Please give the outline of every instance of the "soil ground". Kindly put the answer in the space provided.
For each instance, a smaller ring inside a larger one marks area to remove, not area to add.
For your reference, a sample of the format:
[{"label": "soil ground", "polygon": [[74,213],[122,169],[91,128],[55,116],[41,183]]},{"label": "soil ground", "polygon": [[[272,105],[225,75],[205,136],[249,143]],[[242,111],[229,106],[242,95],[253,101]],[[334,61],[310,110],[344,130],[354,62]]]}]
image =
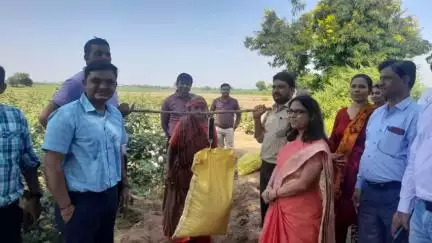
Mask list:
[{"label": "soil ground", "polygon": [[[234,198],[233,207],[231,211],[227,235],[221,236],[213,236],[213,242],[218,243],[249,243],[258,242],[260,219],[259,194],[258,186],[259,184],[259,173],[255,173],[250,175],[235,177]],[[155,196],[155,199],[135,198],[134,203],[125,214],[124,218],[118,221],[116,236],[116,243],[136,243],[140,242],[149,243],[170,242],[163,236],[162,229],[162,214],[161,210],[162,200],[162,196]],[[244,134],[240,131],[235,133],[235,146],[238,157],[247,152],[252,151],[259,151],[259,145],[252,136]]]}]

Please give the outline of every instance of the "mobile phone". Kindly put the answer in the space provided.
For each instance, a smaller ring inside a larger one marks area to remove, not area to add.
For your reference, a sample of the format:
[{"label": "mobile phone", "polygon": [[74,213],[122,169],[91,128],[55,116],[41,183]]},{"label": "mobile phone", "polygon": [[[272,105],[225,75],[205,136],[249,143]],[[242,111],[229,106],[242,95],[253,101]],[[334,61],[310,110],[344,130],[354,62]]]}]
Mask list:
[{"label": "mobile phone", "polygon": [[401,225],[402,226],[399,226],[395,233],[393,238],[394,240],[398,240],[398,239],[403,231],[404,229],[405,228]]}]

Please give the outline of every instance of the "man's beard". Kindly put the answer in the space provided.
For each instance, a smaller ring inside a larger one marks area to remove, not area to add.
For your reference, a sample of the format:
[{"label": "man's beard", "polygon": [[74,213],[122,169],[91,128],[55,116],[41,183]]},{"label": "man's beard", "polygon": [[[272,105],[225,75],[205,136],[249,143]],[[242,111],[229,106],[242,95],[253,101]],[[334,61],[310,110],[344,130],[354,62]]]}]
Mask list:
[{"label": "man's beard", "polygon": [[291,98],[292,97],[279,97],[276,99],[274,99],[275,103],[280,104],[278,105],[283,105],[287,103]]}]

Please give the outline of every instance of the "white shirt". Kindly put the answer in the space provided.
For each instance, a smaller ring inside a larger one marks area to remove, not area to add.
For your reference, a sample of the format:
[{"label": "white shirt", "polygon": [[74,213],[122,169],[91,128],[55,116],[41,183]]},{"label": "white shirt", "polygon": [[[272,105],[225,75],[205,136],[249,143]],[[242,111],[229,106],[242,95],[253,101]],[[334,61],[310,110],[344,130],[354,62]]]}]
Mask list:
[{"label": "white shirt", "polygon": [[414,207],[414,203],[416,198],[418,199],[432,202],[432,123],[432,89],[428,89],[421,97],[418,102],[421,107],[420,113],[417,126],[417,135],[413,142],[407,167],[403,178],[398,211],[405,213],[410,213]]}]

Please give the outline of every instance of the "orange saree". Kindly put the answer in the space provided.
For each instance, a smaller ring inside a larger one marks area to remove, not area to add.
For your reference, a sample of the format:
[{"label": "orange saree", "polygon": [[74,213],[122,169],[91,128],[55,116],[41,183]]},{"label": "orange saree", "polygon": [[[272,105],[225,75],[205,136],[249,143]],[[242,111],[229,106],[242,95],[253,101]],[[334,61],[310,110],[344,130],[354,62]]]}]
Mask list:
[{"label": "orange saree", "polygon": [[[365,130],[369,117],[374,111],[375,107],[371,105],[367,105],[360,110],[355,118],[351,120],[346,107],[338,111],[334,124],[332,133],[329,139],[332,152],[339,154],[343,156],[341,161],[334,161],[335,185],[335,211],[336,243],[345,243],[349,227],[357,224],[357,216],[356,209],[352,201],[352,197],[354,193],[356,180],[359,167],[360,159],[363,153],[366,139]],[[356,238],[355,235],[351,235],[351,238]]]},{"label": "orange saree", "polygon": [[321,140],[311,143],[304,143],[301,141],[296,140],[281,148],[278,154],[277,162],[277,166],[269,183],[268,188],[276,191],[284,186],[286,182],[293,178],[296,172],[300,171],[307,162],[315,162],[319,161],[323,167],[320,178],[317,178],[317,183],[313,185],[306,191],[293,196],[283,197],[279,197],[270,203],[259,242],[262,243],[334,243],[334,222],[333,199],[334,194],[333,187],[333,172],[332,163],[329,155],[330,151],[326,142]]}]

